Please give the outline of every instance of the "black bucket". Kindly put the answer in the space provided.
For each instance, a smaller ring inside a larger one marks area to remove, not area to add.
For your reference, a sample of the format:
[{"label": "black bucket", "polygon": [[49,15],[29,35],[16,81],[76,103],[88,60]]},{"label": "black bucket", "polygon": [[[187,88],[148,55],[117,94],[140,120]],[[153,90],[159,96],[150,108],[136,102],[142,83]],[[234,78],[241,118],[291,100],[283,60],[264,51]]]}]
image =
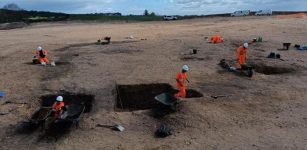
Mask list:
[{"label": "black bucket", "polygon": [[284,49],[289,50],[289,48],[291,44],[292,43],[283,43],[283,45]]},{"label": "black bucket", "polygon": [[191,50],[193,51],[193,54],[197,54],[197,51],[199,50],[196,49]]}]

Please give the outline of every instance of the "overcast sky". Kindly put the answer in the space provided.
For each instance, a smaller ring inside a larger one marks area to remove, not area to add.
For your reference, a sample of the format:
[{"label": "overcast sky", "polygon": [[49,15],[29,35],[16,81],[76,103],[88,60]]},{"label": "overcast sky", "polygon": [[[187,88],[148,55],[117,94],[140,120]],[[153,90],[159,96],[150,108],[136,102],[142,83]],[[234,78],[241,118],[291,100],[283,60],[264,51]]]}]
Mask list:
[{"label": "overcast sky", "polygon": [[246,9],[255,10],[263,9],[282,10],[292,11],[299,10],[307,10],[307,0],[0,0],[0,5],[1,7],[9,3],[15,3],[24,9],[29,10],[38,10],[58,12],[73,13],[85,13],[108,12],[120,12],[124,14],[142,14],[146,8],[151,12],[162,15],[193,15],[221,13],[232,12],[236,10]]}]

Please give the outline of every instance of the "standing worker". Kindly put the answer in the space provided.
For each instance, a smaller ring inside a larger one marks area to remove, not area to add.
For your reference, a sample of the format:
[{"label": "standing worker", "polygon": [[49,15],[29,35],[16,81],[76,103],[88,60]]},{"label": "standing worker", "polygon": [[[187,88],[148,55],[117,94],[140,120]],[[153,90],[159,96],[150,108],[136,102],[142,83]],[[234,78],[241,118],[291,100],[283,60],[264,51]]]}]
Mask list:
[{"label": "standing worker", "polygon": [[187,78],[187,72],[189,71],[189,67],[186,65],[185,64],[182,68],[182,71],[176,75],[177,87],[179,90],[179,91],[176,95],[175,93],[175,97],[176,97],[179,98],[177,97],[185,98],[186,96],[186,87],[185,82],[186,80],[189,84],[189,80]]},{"label": "standing worker", "polygon": [[38,63],[43,64],[41,65],[45,65],[49,63],[49,61],[47,57],[47,51],[40,46],[39,46],[36,52],[36,58],[38,59]]},{"label": "standing worker", "polygon": [[55,101],[53,105],[52,104],[52,109],[54,113],[54,117],[55,119],[60,118],[60,117],[63,113],[63,108],[65,105],[64,101],[63,103],[63,98],[62,96],[58,96],[56,99],[56,103]]},{"label": "standing worker", "polygon": [[249,46],[248,43],[244,43],[242,47],[241,45],[237,50],[237,55],[238,65],[238,69],[241,69],[241,66],[245,64],[246,64],[247,57],[247,53],[248,47]]}]

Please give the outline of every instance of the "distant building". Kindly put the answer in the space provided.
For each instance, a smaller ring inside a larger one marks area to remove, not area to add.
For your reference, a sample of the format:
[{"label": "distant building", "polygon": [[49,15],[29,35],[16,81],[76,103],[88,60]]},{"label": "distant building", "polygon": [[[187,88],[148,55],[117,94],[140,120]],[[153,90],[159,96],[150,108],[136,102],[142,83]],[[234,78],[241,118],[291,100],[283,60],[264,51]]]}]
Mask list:
[{"label": "distant building", "polygon": [[12,4],[8,4],[3,7],[3,9],[15,11],[20,11],[24,10],[20,8],[17,4],[11,3]]}]

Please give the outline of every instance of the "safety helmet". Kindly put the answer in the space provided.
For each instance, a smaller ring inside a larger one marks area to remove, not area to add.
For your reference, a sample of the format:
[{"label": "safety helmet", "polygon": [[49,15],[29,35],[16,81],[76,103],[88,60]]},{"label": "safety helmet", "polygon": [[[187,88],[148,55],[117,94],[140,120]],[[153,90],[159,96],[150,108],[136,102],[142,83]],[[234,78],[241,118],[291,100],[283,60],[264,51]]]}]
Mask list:
[{"label": "safety helmet", "polygon": [[41,51],[42,49],[42,47],[40,45],[37,49],[39,50],[37,51]]},{"label": "safety helmet", "polygon": [[62,102],[63,101],[63,97],[61,96],[57,96],[56,101]]},{"label": "safety helmet", "polygon": [[182,70],[187,71],[189,71],[189,69],[188,65],[183,65]]},{"label": "safety helmet", "polygon": [[249,44],[248,43],[244,43],[243,46],[244,48],[248,48]]}]

